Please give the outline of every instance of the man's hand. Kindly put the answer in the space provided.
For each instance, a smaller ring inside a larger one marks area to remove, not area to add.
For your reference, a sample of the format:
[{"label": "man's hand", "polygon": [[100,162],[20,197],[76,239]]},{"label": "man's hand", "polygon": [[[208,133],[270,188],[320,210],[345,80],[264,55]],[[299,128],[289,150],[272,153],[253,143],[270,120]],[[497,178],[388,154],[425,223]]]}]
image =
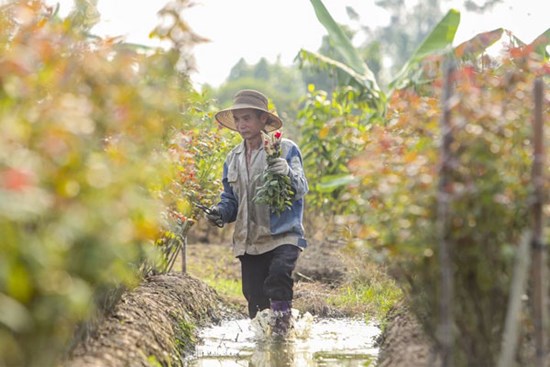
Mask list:
[{"label": "man's hand", "polygon": [[275,174],[286,175],[288,175],[290,168],[287,161],[283,158],[276,158],[268,165],[267,170]]},{"label": "man's hand", "polygon": [[221,228],[224,224],[221,214],[217,205],[212,205],[206,212],[205,210],[206,216],[206,217],[210,223],[217,226]]}]

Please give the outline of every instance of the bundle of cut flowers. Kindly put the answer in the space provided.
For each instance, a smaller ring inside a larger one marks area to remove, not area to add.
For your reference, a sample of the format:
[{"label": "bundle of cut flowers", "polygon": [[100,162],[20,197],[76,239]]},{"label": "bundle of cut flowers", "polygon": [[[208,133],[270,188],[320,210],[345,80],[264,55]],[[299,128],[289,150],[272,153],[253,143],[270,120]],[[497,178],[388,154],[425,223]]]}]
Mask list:
[{"label": "bundle of cut flowers", "polygon": [[[291,185],[290,176],[274,173],[269,170],[265,170],[262,175],[263,184],[258,190],[254,198],[254,202],[268,205],[273,213],[279,215],[292,206],[292,200],[295,193]],[[276,131],[271,133],[262,132],[265,153],[268,165],[272,164],[276,158],[281,157],[281,148],[282,132]]]}]

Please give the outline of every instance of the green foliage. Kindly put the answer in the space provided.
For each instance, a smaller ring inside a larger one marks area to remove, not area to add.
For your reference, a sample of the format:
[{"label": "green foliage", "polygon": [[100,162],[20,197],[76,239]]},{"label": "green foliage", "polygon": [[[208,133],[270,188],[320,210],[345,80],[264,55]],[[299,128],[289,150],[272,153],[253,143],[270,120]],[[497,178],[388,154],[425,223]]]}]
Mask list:
[{"label": "green foliage", "polygon": [[262,180],[264,183],[261,188],[257,192],[254,201],[259,204],[263,204],[269,206],[270,210],[278,216],[292,206],[292,199],[295,193],[294,192],[291,185],[290,178],[288,175],[284,175],[275,174],[269,171],[267,171],[262,174]]},{"label": "green foliage", "polygon": [[334,91],[330,99],[325,91],[319,91],[310,86],[304,107],[298,116],[302,123],[302,138],[300,145],[303,154],[304,166],[310,188],[307,199],[308,209],[319,215],[319,210],[324,213],[348,213],[357,209],[350,197],[341,197],[347,193],[345,184],[352,182],[347,165],[348,161],[364,148],[366,134],[371,124],[372,112],[367,102],[357,102],[357,91],[351,88],[344,88]]},{"label": "green foliage", "polygon": [[[0,8],[0,124],[3,132],[0,138],[0,221],[0,365],[52,366],[73,335],[77,323],[85,319],[93,312],[95,295],[98,290],[133,285],[138,281],[140,264],[157,252],[153,244],[174,222],[169,213],[177,213],[176,218],[195,215],[177,201],[180,196],[207,199],[213,196],[217,166],[209,161],[223,144],[214,130],[202,133],[198,130],[211,120],[204,96],[193,92],[186,74],[177,71],[176,66],[181,63],[181,44],[168,37],[178,48],[165,51],[127,45],[116,39],[91,38],[84,33],[86,20],[76,17],[60,19],[40,1],[11,1]],[[181,131],[196,138],[184,153],[172,154],[172,143]],[[186,154],[199,158],[188,165],[180,157]],[[194,171],[201,190],[186,177]]]},{"label": "green foliage", "polygon": [[325,27],[329,33],[329,37],[334,41],[333,45],[337,48],[338,52],[344,59],[346,64],[357,73],[368,87],[370,89],[377,90],[378,86],[372,72],[361,58],[346,34],[342,31],[341,27],[337,25],[328,11],[320,0],[311,0],[318,19]]},{"label": "green foliage", "polygon": [[415,50],[445,14],[443,10],[448,0],[428,0],[405,6],[404,1],[386,0],[377,0],[376,5],[382,8],[390,15],[388,24],[378,28],[373,29],[366,27],[367,43],[375,42],[379,43],[385,57],[389,60],[389,64],[385,69],[382,77],[385,81],[389,82],[407,62]]},{"label": "green foliage", "polygon": [[210,276],[208,274],[204,277],[200,278],[211,287],[216,290],[219,294],[229,299],[235,300],[235,302],[239,302],[243,299],[242,292],[242,284],[240,279],[225,279],[220,277]]},{"label": "green foliage", "polygon": [[147,361],[151,367],[163,367],[163,364],[160,362],[159,361],[156,356],[152,355],[150,355],[149,357],[148,355]]},{"label": "green foliage", "polygon": [[[360,95],[368,101],[377,114],[384,115],[386,103],[386,94],[380,90],[374,74],[362,60],[357,49],[353,47],[350,40],[340,27],[332,18],[324,6],[321,0],[311,0],[313,6],[320,21],[326,28],[338,52],[346,62],[340,62],[326,56],[307,51],[301,50],[298,57],[302,65],[308,64],[329,70],[335,70],[339,74],[347,75],[347,78],[339,78],[341,85],[349,85],[360,91]],[[432,55],[450,52],[452,43],[460,20],[460,12],[451,9],[436,26],[429,32],[424,40],[417,49],[410,57],[393,81],[388,86],[390,96],[394,90],[406,87],[409,83],[414,82],[414,77],[421,69],[421,63],[428,55]]]},{"label": "green foliage", "polygon": [[[375,3],[390,14],[389,24],[373,29],[368,24],[369,18],[364,29],[366,41],[360,48],[367,48],[374,43],[379,45],[384,56],[389,62],[380,75],[380,81],[390,81],[407,62],[416,49],[445,14],[444,10],[451,6],[457,6],[456,2],[445,0],[427,0],[404,6],[404,1],[386,0],[379,0]],[[471,6],[474,2],[469,0],[464,2],[465,8],[470,11],[483,12],[489,12],[492,6],[504,0],[475,0],[477,7]]]},{"label": "green foliage", "polygon": [[193,322],[183,319],[178,322],[178,336],[176,340],[176,345],[181,355],[185,355],[193,351],[195,345],[197,341],[196,331],[196,327]]},{"label": "green foliage", "polygon": [[407,61],[395,78],[389,85],[390,91],[407,87],[406,83],[410,81],[410,75],[419,68],[420,63],[428,56],[447,53],[451,52],[453,40],[460,22],[460,13],[452,8],[427,36]]},{"label": "green foliage", "polygon": [[[367,127],[381,122],[387,107],[386,94],[380,90],[373,74],[365,63],[361,61],[358,52],[352,45],[346,35],[334,21],[321,1],[311,1],[320,20],[327,30],[332,41],[340,46],[336,49],[347,63],[337,61],[323,55],[301,50],[299,55],[301,62],[345,76],[340,78],[343,92],[336,92],[330,97],[321,93],[314,95],[310,92],[306,98],[305,106],[298,116],[302,121],[302,148],[304,152],[305,166],[312,189],[309,197],[313,210],[324,209],[325,213],[346,213],[363,209],[363,203],[353,199],[353,185],[355,181],[346,168],[348,162],[362,147],[366,138]],[[426,57],[451,52],[450,47],[460,19],[458,12],[451,10],[429,34],[393,82],[389,86],[393,94],[393,88],[402,88],[412,84],[416,86],[424,84],[429,75],[423,67],[423,63]],[[329,128],[332,139],[322,139],[329,135]]]},{"label": "green foliage", "polygon": [[[386,96],[380,89],[373,73],[362,59],[360,55],[340,26],[334,20],[323,4],[321,0],[311,0],[314,9],[319,20],[327,30],[332,43],[339,55],[343,58],[344,62],[340,62],[319,54],[301,50],[298,56],[301,65],[308,63],[317,67],[326,68],[337,71],[340,75],[341,85],[351,85],[361,92],[359,96],[365,99],[376,112],[383,112]],[[347,76],[342,80],[342,75]]]},{"label": "green foliage", "polygon": [[[324,68],[320,65],[312,65],[301,61],[299,65],[305,85],[313,84],[318,89],[324,90],[330,93],[334,88],[343,83],[339,82],[343,79],[346,79],[346,75],[336,69],[332,69]],[[343,58],[338,54],[332,45],[333,43],[328,36],[324,36],[320,47],[317,51],[317,53],[330,58],[334,60],[342,62]],[[343,31],[347,33],[350,40],[353,36],[353,33],[347,30],[347,28],[343,27]],[[295,59],[300,62],[303,58],[299,53]]]},{"label": "green foliage", "polygon": [[[330,292],[327,298],[328,303],[345,313],[362,315],[367,323],[372,321],[383,322],[389,310],[402,300],[403,294],[396,281],[388,275],[384,266],[380,266],[372,257],[372,252],[368,248],[356,245],[352,241],[341,248],[338,255],[346,269],[346,273],[341,283]],[[347,238],[346,233],[341,233],[339,237]]]},{"label": "green foliage", "polygon": [[328,301],[337,308],[342,309],[363,309],[364,315],[367,322],[374,320],[382,321],[390,309],[402,298],[402,294],[400,290],[390,278],[382,282],[378,278],[376,282],[359,282],[350,284],[339,288],[336,295],[329,297]]},{"label": "green foliage", "polygon": [[[295,193],[292,187],[289,175],[283,175],[266,170],[262,173],[261,178],[263,183],[256,193],[253,199],[255,203],[267,205],[272,213],[279,215],[292,207],[292,203]],[[266,153],[267,165],[273,164],[275,160],[281,156],[281,146],[282,134],[279,130],[273,133],[266,133],[262,132],[264,147]]]}]

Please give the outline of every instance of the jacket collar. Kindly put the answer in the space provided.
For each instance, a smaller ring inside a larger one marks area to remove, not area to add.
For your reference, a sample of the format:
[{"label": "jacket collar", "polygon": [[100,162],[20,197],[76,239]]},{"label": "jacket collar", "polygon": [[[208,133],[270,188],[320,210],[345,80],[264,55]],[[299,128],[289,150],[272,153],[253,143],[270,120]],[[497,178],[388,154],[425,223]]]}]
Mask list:
[{"label": "jacket collar", "polygon": [[245,142],[244,140],[238,145],[237,145],[234,151],[235,153],[239,154],[244,152],[245,150]]},{"label": "jacket collar", "polygon": [[[245,141],[243,140],[240,144],[235,147],[234,152],[234,153],[238,154],[246,152],[245,151]],[[260,146],[259,150],[263,150],[264,149],[263,146]]]}]

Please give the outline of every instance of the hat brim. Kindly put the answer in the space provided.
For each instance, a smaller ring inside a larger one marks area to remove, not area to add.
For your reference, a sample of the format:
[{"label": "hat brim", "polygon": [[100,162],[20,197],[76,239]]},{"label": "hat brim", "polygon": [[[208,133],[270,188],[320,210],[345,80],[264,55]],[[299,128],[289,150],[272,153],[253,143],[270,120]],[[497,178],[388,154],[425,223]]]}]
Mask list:
[{"label": "hat brim", "polygon": [[269,115],[268,122],[267,120],[265,130],[269,132],[277,130],[281,128],[283,124],[281,119],[275,114],[267,110],[261,109],[255,106],[250,105],[246,104],[237,104],[229,108],[222,110],[215,114],[215,118],[219,124],[234,131],[238,131],[235,124],[233,117],[233,111],[241,109],[253,109],[265,112]]}]

